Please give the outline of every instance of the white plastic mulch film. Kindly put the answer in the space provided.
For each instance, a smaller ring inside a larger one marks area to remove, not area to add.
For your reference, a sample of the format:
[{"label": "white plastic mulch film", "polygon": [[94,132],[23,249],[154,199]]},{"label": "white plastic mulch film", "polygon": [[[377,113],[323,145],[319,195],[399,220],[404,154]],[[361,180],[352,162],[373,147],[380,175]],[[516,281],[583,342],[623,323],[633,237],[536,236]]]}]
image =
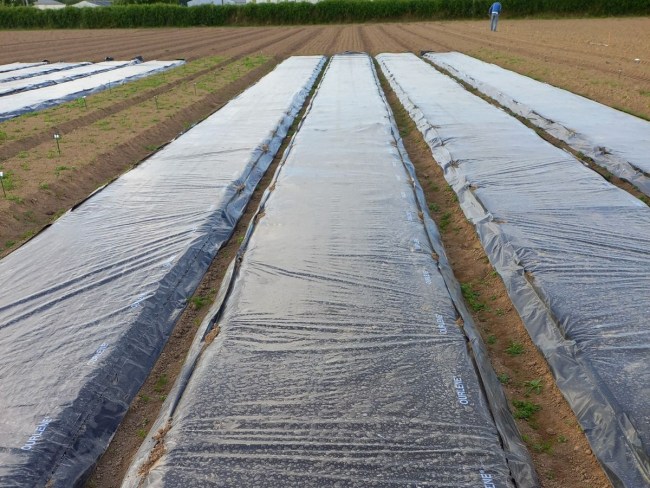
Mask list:
[{"label": "white plastic mulch film", "polygon": [[650,334],[648,323],[650,279],[650,209],[640,201],[611,184],[564,151],[548,143],[508,114],[464,90],[459,84],[411,54],[383,54],[377,57],[390,83],[420,129],[458,197],[465,214],[473,222],[493,265],[500,272],[510,295],[534,341],[552,367],[558,385],[576,413],[596,455],[616,487],[646,487],[650,479],[648,448],[650,441]]},{"label": "white plastic mulch film", "polygon": [[616,175],[632,183],[646,195],[650,195],[650,122],[641,119],[564,90],[459,53],[427,53],[426,58],[518,114],[589,157]]},{"label": "white plastic mulch film", "polygon": [[0,413],[0,486],[71,486],[81,483],[107,445],[129,405],[155,363],[177,319],[221,245],[229,238],[253,191],[269,165],[312,86],[324,61],[322,57],[290,58],[226,106],[64,216],[39,235],[0,261]]},{"label": "white plastic mulch film", "polygon": [[44,62],[27,63],[25,62],[16,62],[7,64],[3,65],[0,65],[0,73],[4,73],[10,71],[15,71],[35,66],[40,65],[47,64]]},{"label": "white plastic mulch film", "polygon": [[0,72],[0,83],[14,80],[27,78],[53,72],[71,69],[77,67],[91,63],[84,62],[78,63],[61,62],[57,63],[35,65],[16,70],[11,70],[4,72]]},{"label": "white plastic mulch film", "polygon": [[6,96],[10,94],[65,82],[128,65],[131,61],[109,61],[92,64],[87,64],[66,70],[53,72],[35,76],[7,81],[0,83],[0,96]]},{"label": "white plastic mulch film", "polygon": [[111,87],[181,65],[183,61],[150,61],[117,68],[112,70],[62,83],[17,93],[3,97],[0,107],[0,122],[23,114],[44,109],[94,93],[105,90]]},{"label": "white plastic mulch film", "polygon": [[[388,487],[455,487],[514,486],[509,464],[517,466],[521,486],[536,486],[528,457],[505,452],[501,442],[511,446],[516,439],[500,439],[491,412],[471,356],[482,351],[474,341],[470,352],[463,330],[457,325],[460,291],[448,267],[435,227],[426,213],[423,196],[378,82],[371,58],[363,53],[334,56],[249,231],[232,277],[221,286],[227,292],[203,326],[209,339],[211,327],[218,325],[221,331],[214,341],[195,342],[182,375],[152,432],[162,430],[163,456],[154,462],[162,447],[151,439],[138,454],[124,486],[167,486],[316,487],[339,486]],[[465,326],[473,332],[471,316]]]}]

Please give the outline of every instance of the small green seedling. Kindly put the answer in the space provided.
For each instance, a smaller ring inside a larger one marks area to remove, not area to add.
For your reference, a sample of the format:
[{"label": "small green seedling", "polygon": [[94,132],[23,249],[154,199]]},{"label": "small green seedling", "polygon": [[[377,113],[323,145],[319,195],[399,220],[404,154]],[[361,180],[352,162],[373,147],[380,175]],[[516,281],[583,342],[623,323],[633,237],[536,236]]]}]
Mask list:
[{"label": "small green seedling", "polygon": [[552,445],[551,441],[541,441],[537,443],[536,443],[532,446],[535,451],[539,453],[544,453],[551,454],[552,452]]},{"label": "small green seedling", "polygon": [[538,404],[529,401],[513,400],[512,404],[515,408],[514,417],[518,419],[528,420],[532,418],[535,413],[541,410],[541,406]]},{"label": "small green seedling", "polygon": [[163,374],[158,377],[154,386],[154,390],[159,393],[163,391],[168,383],[168,379],[166,375],[167,374]]},{"label": "small green seedling", "polygon": [[449,226],[452,215],[451,212],[445,212],[441,217],[440,221],[438,225],[441,231],[443,231]]},{"label": "small green seedling", "polygon": [[541,392],[543,387],[542,380],[540,379],[535,379],[537,380],[532,380],[524,382],[524,385],[527,389],[527,394],[534,392],[539,395]]},{"label": "small green seedling", "polygon": [[505,352],[511,356],[517,356],[523,353],[524,352],[524,348],[523,344],[517,342],[511,341],[507,348],[506,348]]},{"label": "small green seedling", "polygon": [[478,312],[487,308],[485,304],[479,300],[479,293],[475,291],[470,283],[461,284],[461,289],[463,296],[471,308],[474,312]]},{"label": "small green seedling", "polygon": [[196,310],[198,310],[205,306],[208,300],[206,297],[200,296],[195,296],[190,299],[190,301],[195,309]]}]

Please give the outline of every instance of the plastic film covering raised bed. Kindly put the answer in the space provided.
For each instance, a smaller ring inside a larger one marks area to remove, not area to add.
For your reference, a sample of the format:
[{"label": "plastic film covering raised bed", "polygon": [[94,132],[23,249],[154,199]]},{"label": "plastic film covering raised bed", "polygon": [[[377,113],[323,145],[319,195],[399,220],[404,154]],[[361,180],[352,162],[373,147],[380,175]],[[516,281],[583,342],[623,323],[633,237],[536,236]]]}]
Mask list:
[{"label": "plastic film covering raised bed", "polygon": [[0,72],[0,87],[3,82],[36,76],[52,72],[54,72],[69,69],[91,63],[56,63],[36,65],[17,70],[4,72]]},{"label": "plastic film covering raised bed", "polygon": [[73,80],[128,65],[130,61],[110,61],[108,62],[102,62],[94,64],[88,64],[62,71],[58,71],[37,76],[0,83],[0,96],[4,96],[21,91],[30,90]]},{"label": "plastic film covering raised bed", "polygon": [[0,106],[0,121],[27,113],[45,109],[87,95],[108,89],[109,87],[118,85],[141,78],[181,65],[184,61],[150,61],[122,67],[98,74],[91,75],[83,78],[54,85],[18,93],[4,97]]},{"label": "plastic film covering raised bed", "polygon": [[[217,339],[197,342],[189,358],[183,378],[191,377],[186,386],[181,379],[152,432],[166,432],[156,446],[153,439],[142,448],[124,486],[205,486],[290,487],[360,486],[369,487],[410,486],[460,487],[513,486],[508,461],[512,461],[524,487],[535,483],[525,452],[505,454],[464,336],[452,295],[462,302],[432,221],[422,209],[423,197],[378,84],[371,58],[361,53],[334,56],[303,122],[249,232],[233,278],[222,286],[229,294],[203,326],[221,327]],[[505,443],[515,451],[521,448],[512,429]],[[498,423],[514,425],[503,404]],[[152,458],[163,443],[166,453],[155,462]],[[483,345],[472,339],[472,347],[482,356]],[[465,326],[474,333],[471,317]],[[494,377],[488,391],[499,384]]]},{"label": "plastic film covering raised bed", "polygon": [[649,484],[648,446],[650,442],[650,329],[648,325],[650,278],[650,208],[606,181],[564,151],[552,146],[508,114],[473,95],[414,55],[378,55],[382,69],[425,137],[454,190],[467,217],[471,219],[492,262],[501,275],[531,337],[549,362],[559,387],[574,410],[600,462],[615,485],[637,488]]},{"label": "plastic film covering raised bed", "polygon": [[0,65],[0,73],[4,73],[10,71],[14,71],[45,64],[45,62],[30,63],[18,62],[14,62],[16,63],[11,63],[3,65]]},{"label": "plastic film covering raised bed", "polygon": [[321,57],[291,58],[229,104],[57,221],[52,226],[0,262],[0,412],[0,486],[72,486],[82,480],[107,445],[129,405],[154,364],[176,320],[221,245],[228,239],[239,217],[305,99],[323,61]]},{"label": "plastic film covering raised bed", "polygon": [[587,156],[619,177],[629,181],[646,194],[650,196],[650,123],[644,120],[567,91],[459,53],[427,53],[426,58],[501,104]]}]

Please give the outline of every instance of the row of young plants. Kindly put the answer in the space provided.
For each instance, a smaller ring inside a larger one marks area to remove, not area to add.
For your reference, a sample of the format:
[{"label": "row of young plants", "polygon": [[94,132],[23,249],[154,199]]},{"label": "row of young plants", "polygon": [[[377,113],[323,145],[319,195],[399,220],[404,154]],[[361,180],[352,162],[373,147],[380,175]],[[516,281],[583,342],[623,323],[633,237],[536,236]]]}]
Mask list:
[{"label": "row of young plants", "polygon": [[[121,2],[139,2],[131,5],[117,5],[108,8],[82,9],[71,8],[40,10],[28,7],[0,7],[0,28],[102,28],[214,26],[235,25],[281,25],[420,20],[468,19],[486,17],[491,0],[325,0],[315,3],[302,2],[254,3],[239,6],[231,5],[204,5],[190,8],[162,3],[150,5],[138,3],[152,0],[117,0]],[[597,16],[650,15],[650,5],[649,0],[507,0],[504,4],[504,14],[510,17],[543,16]],[[179,0],[161,0],[165,2],[176,2]]]}]

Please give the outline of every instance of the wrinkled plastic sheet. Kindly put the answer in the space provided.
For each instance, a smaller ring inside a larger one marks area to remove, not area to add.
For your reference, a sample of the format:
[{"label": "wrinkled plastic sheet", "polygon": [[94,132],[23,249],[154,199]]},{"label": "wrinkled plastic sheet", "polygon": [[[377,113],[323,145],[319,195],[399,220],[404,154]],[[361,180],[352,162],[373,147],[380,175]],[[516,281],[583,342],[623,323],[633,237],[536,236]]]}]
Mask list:
[{"label": "wrinkled plastic sheet", "polygon": [[[536,486],[529,459],[514,429],[504,443],[512,449],[505,453],[474,360],[484,366],[484,346],[480,343],[444,254],[437,231],[427,213],[423,195],[403,147],[369,55],[348,53],[334,57],[263,201],[215,305],[189,355],[186,366],[151,433],[164,429],[165,452],[149,472],[144,466],[159,449],[152,438],[139,451],[123,486],[274,486],[294,487],[357,486],[371,487],[410,486],[461,487],[514,486],[508,463],[513,463],[522,486]],[[458,325],[459,305],[463,312],[471,340]],[[213,342],[204,338],[216,325],[222,330]],[[499,422],[514,424],[504,404]],[[492,373],[490,392],[499,383]]]},{"label": "wrinkled plastic sheet", "polygon": [[550,365],[559,387],[573,409],[595,453],[614,485],[638,488],[649,483],[648,447],[650,443],[650,329],[648,325],[650,278],[650,209],[634,197],[610,184],[567,153],[551,145],[508,114],[473,95],[414,55],[383,54],[377,58],[396,93],[423,133],[447,180],[457,193],[463,211],[474,224],[490,260],[501,275],[511,297],[532,338]]},{"label": "wrinkled plastic sheet", "polygon": [[220,246],[229,238],[235,225],[305,99],[324,59],[318,57],[290,58],[226,106],[64,216],[53,225],[0,262],[0,412],[0,486],[73,486],[81,482],[107,445],[129,405],[152,368],[176,321]]},{"label": "wrinkled plastic sheet", "polygon": [[49,73],[37,76],[9,81],[0,84],[0,96],[4,96],[22,91],[35,89],[60,83],[65,82],[103,72],[128,65],[131,61],[110,61],[84,65],[66,70]]},{"label": "wrinkled plastic sheet", "polygon": [[7,64],[3,65],[0,65],[0,73],[4,73],[10,71],[14,71],[45,64],[45,62],[28,63],[22,62],[16,62]]},{"label": "wrinkled plastic sheet", "polygon": [[78,63],[68,63],[60,62],[58,63],[36,65],[17,70],[4,72],[0,72],[0,86],[4,82],[35,76],[57,71],[66,70],[87,64],[91,64],[86,62]]},{"label": "wrinkled plastic sheet", "polygon": [[180,59],[175,61],[152,61],[126,66],[105,72],[54,85],[18,93],[3,97],[0,109],[0,122],[23,114],[46,109],[59,104],[108,89],[109,87],[118,85],[154,74],[184,64]]},{"label": "wrinkled plastic sheet", "polygon": [[456,52],[448,53],[428,53],[425,57],[437,65],[547,132],[576,150],[586,155],[615,175],[630,182],[647,195],[650,195],[650,122],[644,120],[567,91]]}]

